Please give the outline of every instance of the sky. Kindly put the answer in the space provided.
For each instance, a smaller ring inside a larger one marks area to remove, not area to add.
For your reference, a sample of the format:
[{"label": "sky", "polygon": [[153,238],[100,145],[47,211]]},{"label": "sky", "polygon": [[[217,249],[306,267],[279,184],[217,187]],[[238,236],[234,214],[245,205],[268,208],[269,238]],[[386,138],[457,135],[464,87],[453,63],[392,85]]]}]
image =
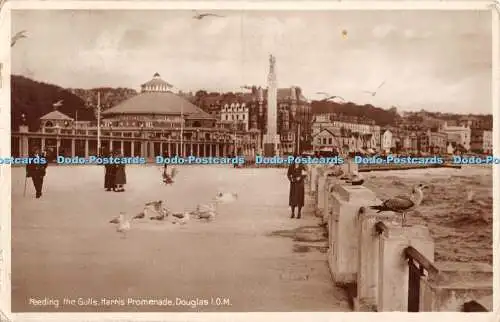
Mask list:
[{"label": "sky", "polygon": [[[21,39],[12,49],[12,73],[70,88],[125,87],[137,89],[157,72],[178,90],[194,92],[201,89],[209,91],[243,91],[241,85],[254,85],[266,87],[270,53],[276,57],[278,87],[300,86],[308,99],[322,99],[318,92],[326,92],[360,104],[371,104],[385,108],[395,106],[400,110],[421,110],[461,113],[492,113],[491,78],[492,47],[491,42],[491,12],[484,11],[211,11],[224,17],[207,17],[201,20],[193,19],[193,10],[79,10],[19,10],[12,12],[12,32],[26,30],[27,38]],[[365,91],[373,91],[385,81],[374,97]],[[342,36],[345,29],[348,38]]]}]

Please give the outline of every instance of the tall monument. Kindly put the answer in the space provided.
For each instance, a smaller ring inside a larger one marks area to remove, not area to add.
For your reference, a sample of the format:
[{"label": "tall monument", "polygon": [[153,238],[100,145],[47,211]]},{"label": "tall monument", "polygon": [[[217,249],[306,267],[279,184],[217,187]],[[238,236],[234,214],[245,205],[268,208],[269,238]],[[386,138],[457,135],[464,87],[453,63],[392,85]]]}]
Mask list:
[{"label": "tall monument", "polygon": [[268,77],[267,104],[267,131],[263,139],[264,156],[274,156],[279,155],[279,150],[280,138],[277,132],[277,83],[275,66],[276,64],[276,58],[271,54],[269,58],[270,67]]}]

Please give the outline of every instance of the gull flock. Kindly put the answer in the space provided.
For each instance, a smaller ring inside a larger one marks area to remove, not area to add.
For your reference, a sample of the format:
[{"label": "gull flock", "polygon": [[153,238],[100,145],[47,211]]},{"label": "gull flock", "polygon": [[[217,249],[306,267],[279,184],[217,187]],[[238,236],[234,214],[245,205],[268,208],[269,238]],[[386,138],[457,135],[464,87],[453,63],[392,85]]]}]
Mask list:
[{"label": "gull flock", "polygon": [[172,224],[187,225],[191,219],[201,220],[207,222],[211,222],[216,219],[217,211],[217,205],[220,204],[232,203],[238,199],[238,195],[236,193],[224,192],[219,192],[212,200],[210,203],[197,205],[195,211],[173,212],[166,208],[162,200],[153,201],[145,203],[143,211],[129,219],[123,211],[116,217],[108,222],[115,225],[117,233],[121,234],[122,238],[126,238],[128,233],[132,227],[132,221],[137,220],[164,221],[170,221]]}]

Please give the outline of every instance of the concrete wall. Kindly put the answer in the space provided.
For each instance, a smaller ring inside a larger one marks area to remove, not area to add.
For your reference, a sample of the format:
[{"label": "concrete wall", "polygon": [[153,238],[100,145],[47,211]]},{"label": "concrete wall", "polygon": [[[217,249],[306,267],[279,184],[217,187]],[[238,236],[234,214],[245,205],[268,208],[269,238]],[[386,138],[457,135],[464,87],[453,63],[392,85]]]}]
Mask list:
[{"label": "concrete wall", "polygon": [[[409,269],[407,260],[404,255],[404,250],[411,245],[439,269],[439,274],[421,277],[420,300],[420,311],[461,311],[464,302],[474,300],[491,310],[492,306],[492,269],[490,265],[482,263],[458,263],[450,262],[434,263],[434,242],[428,228],[424,226],[401,227],[401,215],[390,212],[376,213],[368,207],[382,203],[373,191],[363,186],[354,186],[341,179],[351,175],[353,171],[357,171],[357,166],[347,162],[342,168],[346,174],[342,176],[332,176],[333,167],[317,166],[310,167],[309,176],[310,189],[316,196],[315,205],[317,214],[328,224],[329,236],[328,262],[334,283],[341,285],[356,285],[354,304],[356,311],[408,311],[408,289]],[[383,222],[386,228],[380,235],[374,227],[379,222]]]}]

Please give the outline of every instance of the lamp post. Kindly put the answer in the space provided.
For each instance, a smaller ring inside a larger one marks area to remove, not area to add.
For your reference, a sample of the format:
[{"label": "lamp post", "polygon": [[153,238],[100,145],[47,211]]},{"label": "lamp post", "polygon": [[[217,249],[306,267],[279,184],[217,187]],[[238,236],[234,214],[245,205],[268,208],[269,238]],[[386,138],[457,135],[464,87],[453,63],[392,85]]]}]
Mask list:
[{"label": "lamp post", "polygon": [[[181,144],[180,151],[181,157],[184,157],[184,136],[183,138],[184,130],[184,111],[183,113],[184,105],[184,100],[181,96],[181,107],[180,116],[181,120],[180,131],[180,146]],[[169,84],[170,89],[176,89],[176,87],[170,84]],[[171,90],[172,94],[176,95],[178,94],[173,93]],[[179,90],[178,88],[178,92],[183,92]]]},{"label": "lamp post", "polygon": [[100,155],[101,153],[101,115],[100,96],[100,92],[98,92],[97,101],[97,154]]}]

